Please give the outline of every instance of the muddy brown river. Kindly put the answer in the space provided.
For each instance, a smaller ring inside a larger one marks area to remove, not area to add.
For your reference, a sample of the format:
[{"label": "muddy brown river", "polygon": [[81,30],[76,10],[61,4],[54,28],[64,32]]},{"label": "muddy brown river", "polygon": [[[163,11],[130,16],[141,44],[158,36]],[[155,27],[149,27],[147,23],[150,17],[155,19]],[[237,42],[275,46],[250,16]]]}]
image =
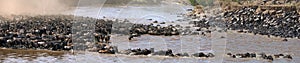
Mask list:
[{"label": "muddy brown river", "polygon": [[[119,50],[124,50],[132,48],[154,48],[156,51],[161,50],[172,49],[174,53],[182,53],[186,52],[190,54],[198,52],[209,52],[214,53],[217,57],[209,58],[182,57],[149,56],[133,56],[118,54],[100,54],[95,52],[75,51],[75,53],[71,53],[68,51],[57,51],[35,50],[18,50],[6,49],[4,48],[0,49],[0,63],[299,63],[300,61],[300,39],[289,39],[286,42],[282,41],[282,38],[273,37],[269,38],[266,36],[256,35],[244,33],[237,33],[234,31],[229,31],[227,32],[213,32],[207,36],[199,35],[191,35],[169,36],[159,36],[143,35],[134,39],[130,41],[128,40],[128,36],[124,35],[113,34],[111,39],[112,45],[118,46]],[[122,6],[85,7],[78,7],[73,14],[79,16],[85,16],[97,18],[103,18],[104,15],[108,19],[127,19],[131,22],[136,23],[149,23],[153,21],[147,21],[149,18],[160,21],[165,21],[169,24],[179,24],[185,26],[191,26],[184,21],[180,22],[175,20],[183,18],[177,16],[181,14],[187,13],[186,9],[192,8],[192,6],[186,6],[175,4],[162,5],[150,6],[136,6],[129,4],[128,5]],[[291,54],[294,59],[274,59],[274,61],[270,61],[261,59],[237,59],[231,58],[226,55],[224,55],[229,52],[232,53],[239,53],[254,52],[259,53],[263,52],[267,54],[280,54],[278,53]],[[226,37],[221,39],[221,36]]]},{"label": "muddy brown river", "polygon": [[[189,36],[156,36],[144,35],[131,41],[124,39],[128,36],[113,35],[112,38],[113,43],[111,44],[118,46],[119,50],[123,50],[131,48],[155,48],[156,51],[161,50],[172,49],[175,53],[188,52],[186,53],[203,52],[211,52],[216,54],[216,57],[212,58],[206,58],[184,57],[177,58],[177,57],[153,56],[133,56],[118,54],[101,54],[94,52],[75,51],[76,53],[72,53],[65,51],[66,52],[60,51],[56,51],[34,50],[18,50],[4,49],[0,49],[1,58],[1,62],[6,63],[83,63],[81,62],[88,63],[111,63],[109,62],[116,63],[220,63],[218,62],[227,63],[270,63],[296,63],[300,61],[300,57],[298,53],[300,53],[299,49],[300,47],[299,39],[287,39],[290,41],[283,42],[281,38],[271,37],[270,39],[266,36],[255,35],[249,34],[243,34],[232,32],[223,33],[215,32],[208,36],[195,35]],[[228,52],[235,53],[255,52],[260,53],[258,52],[263,52],[267,54],[277,54],[281,53],[290,54],[293,56],[293,59],[276,59],[273,61],[269,61],[261,59],[234,59],[229,57],[224,54]],[[219,38],[223,36],[226,38]],[[223,46],[222,43],[224,44],[227,46]]]}]

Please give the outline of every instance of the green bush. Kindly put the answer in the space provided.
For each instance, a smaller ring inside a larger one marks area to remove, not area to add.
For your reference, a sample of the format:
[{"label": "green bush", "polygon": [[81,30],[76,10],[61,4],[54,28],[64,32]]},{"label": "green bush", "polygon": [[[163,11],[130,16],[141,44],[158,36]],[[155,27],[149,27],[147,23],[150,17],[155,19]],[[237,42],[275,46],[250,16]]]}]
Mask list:
[{"label": "green bush", "polygon": [[189,0],[191,4],[191,5],[195,6],[199,4],[198,3],[196,0]]},{"label": "green bush", "polygon": [[214,0],[189,0],[191,4],[191,5],[196,6],[197,5],[208,6],[213,4]]},{"label": "green bush", "polygon": [[239,2],[239,0],[233,0],[233,2]]}]

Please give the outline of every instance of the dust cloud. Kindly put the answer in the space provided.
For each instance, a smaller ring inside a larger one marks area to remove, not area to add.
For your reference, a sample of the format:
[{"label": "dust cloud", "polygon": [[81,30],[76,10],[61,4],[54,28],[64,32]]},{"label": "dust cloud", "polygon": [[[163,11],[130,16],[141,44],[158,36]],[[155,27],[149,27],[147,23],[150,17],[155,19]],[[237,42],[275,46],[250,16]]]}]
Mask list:
[{"label": "dust cloud", "polygon": [[71,11],[75,9],[74,7],[75,7],[78,1],[79,0],[0,0],[0,15],[38,15],[55,14],[63,14],[67,11]]},{"label": "dust cloud", "polygon": [[147,4],[145,3],[156,5],[155,3],[159,3],[163,1],[168,1],[166,2],[173,1],[186,1],[184,0],[0,0],[0,15],[42,15],[65,14],[72,14],[76,9],[76,7],[102,7],[103,4],[113,5],[117,5],[140,4]]}]

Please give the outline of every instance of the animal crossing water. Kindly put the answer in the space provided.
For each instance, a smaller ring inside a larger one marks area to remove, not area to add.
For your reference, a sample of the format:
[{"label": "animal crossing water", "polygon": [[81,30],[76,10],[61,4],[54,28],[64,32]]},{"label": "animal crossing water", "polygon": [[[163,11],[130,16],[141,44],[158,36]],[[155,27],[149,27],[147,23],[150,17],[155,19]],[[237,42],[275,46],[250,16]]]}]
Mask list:
[{"label": "animal crossing water", "polygon": [[[80,51],[75,51],[73,54],[69,51],[58,51],[36,50],[22,50],[8,49],[4,48],[0,49],[0,62],[7,63],[100,63],[164,63],[216,63],[220,62],[225,63],[266,63],[270,62],[275,63],[295,63],[300,62],[299,47],[300,49],[300,40],[295,38],[287,39],[289,41],[283,41],[282,42],[283,38],[275,37],[271,36],[270,38],[266,36],[260,35],[254,35],[250,33],[237,33],[236,31],[220,32],[214,31],[205,35],[198,34],[192,35],[165,36],[142,35],[142,36],[133,38],[132,40],[128,40],[128,35],[117,34],[113,33],[110,40],[112,42],[111,45],[118,46],[118,50],[125,50],[133,48],[153,48],[157,51],[162,50],[172,49],[174,53],[183,53],[185,52],[191,54],[197,52],[209,52],[214,53],[217,57],[209,58],[183,57],[152,56],[147,56],[115,54],[100,54],[96,52]],[[193,7],[189,6],[183,6],[175,4],[162,5],[148,6],[132,6],[130,4],[126,6],[115,6],[93,7],[80,7],[76,9],[75,15],[80,16],[86,16],[95,18],[114,19],[118,19],[122,20],[126,19],[132,23],[147,24],[153,22],[148,20],[151,19],[161,22],[165,21],[167,23],[161,26],[166,26],[170,24],[179,25],[186,27],[190,26],[193,28],[189,21],[180,21],[180,19],[186,19],[179,16],[188,12],[185,10]],[[281,53],[285,54],[289,54],[293,56],[293,59],[274,59],[274,61],[271,61],[258,58],[232,58],[226,55],[226,53],[245,53],[250,52],[272,54],[277,54]],[[116,25],[123,25],[121,24],[113,24]]]}]

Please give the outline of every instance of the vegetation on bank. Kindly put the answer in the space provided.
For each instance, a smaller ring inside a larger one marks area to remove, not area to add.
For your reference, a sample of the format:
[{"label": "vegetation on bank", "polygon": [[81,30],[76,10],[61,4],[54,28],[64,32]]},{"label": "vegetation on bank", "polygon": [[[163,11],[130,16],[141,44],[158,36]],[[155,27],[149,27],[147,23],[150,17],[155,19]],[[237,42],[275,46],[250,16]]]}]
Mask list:
[{"label": "vegetation on bank", "polygon": [[215,0],[189,0],[191,4],[191,5],[196,6],[197,5],[208,6],[212,5]]},{"label": "vegetation on bank", "polygon": [[191,2],[191,5],[195,6],[199,4],[195,1],[197,0],[189,0],[190,4]]},{"label": "vegetation on bank", "polygon": [[214,5],[212,4],[216,1],[231,2],[239,2],[241,0],[190,0],[188,1],[192,4],[191,5],[195,6],[198,5],[207,6]]}]

